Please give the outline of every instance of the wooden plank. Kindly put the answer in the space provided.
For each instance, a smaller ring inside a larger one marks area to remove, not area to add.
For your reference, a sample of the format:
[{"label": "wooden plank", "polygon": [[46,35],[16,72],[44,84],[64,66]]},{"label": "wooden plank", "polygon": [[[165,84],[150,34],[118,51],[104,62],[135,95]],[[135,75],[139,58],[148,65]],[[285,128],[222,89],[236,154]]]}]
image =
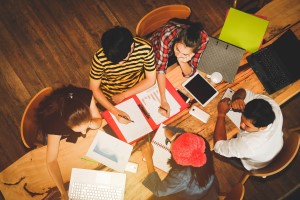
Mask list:
[{"label": "wooden plank", "polygon": [[285,87],[284,89],[277,92],[271,95],[272,98],[280,105],[282,105],[290,99],[295,96],[300,92],[300,79],[295,82]]}]

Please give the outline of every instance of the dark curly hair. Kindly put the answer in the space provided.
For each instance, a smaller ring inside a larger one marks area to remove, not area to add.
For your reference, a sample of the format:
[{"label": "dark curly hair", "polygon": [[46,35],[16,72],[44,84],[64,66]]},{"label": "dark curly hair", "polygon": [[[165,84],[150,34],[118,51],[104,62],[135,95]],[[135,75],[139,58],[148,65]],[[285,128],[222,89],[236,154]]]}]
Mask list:
[{"label": "dark curly hair", "polygon": [[101,44],[103,48],[103,50],[105,54],[110,61],[115,64],[121,61],[126,58],[128,54],[131,50],[131,46],[134,40],[133,41],[133,36],[131,32],[126,28],[118,26],[115,27],[111,29],[110,29],[104,33],[101,39]]},{"label": "dark curly hair", "polygon": [[254,126],[258,128],[267,126],[272,123],[275,119],[275,114],[273,110],[271,105],[266,101],[262,99],[254,99],[246,104],[244,111],[244,115],[247,119],[251,119]]}]

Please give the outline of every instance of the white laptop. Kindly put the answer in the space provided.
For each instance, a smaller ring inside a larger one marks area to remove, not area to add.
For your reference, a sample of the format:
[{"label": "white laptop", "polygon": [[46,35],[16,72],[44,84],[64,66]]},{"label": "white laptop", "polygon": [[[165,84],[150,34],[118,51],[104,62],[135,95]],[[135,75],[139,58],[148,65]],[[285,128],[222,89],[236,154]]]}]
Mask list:
[{"label": "white laptop", "polygon": [[69,196],[70,200],[102,200],[123,200],[125,191],[126,175],[125,173],[114,172],[110,172],[95,170],[82,169],[76,168],[72,168],[71,177],[69,187]]}]

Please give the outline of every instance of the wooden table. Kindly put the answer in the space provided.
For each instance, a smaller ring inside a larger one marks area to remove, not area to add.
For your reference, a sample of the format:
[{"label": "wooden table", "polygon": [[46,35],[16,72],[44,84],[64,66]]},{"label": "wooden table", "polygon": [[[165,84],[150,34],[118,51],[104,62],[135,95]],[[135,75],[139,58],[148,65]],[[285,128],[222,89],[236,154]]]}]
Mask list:
[{"label": "wooden table", "polygon": [[[41,199],[47,196],[55,186],[47,171],[46,162],[46,146],[32,150],[1,172],[0,177],[0,189],[6,199]],[[240,70],[232,84],[222,83],[215,86],[219,93],[217,97],[204,108],[197,104],[202,109],[210,114],[211,116],[207,124],[205,124],[188,114],[188,110],[185,110],[172,119],[168,124],[178,126],[183,128],[187,131],[198,133],[204,136],[209,142],[212,148],[212,141],[213,133],[216,117],[216,105],[228,87],[236,90],[242,87],[258,93],[266,94],[265,90],[251,68],[244,66],[239,69]],[[257,13],[267,16],[270,22],[265,39],[270,43],[274,41],[274,37],[278,37],[278,33],[290,26],[299,37],[300,27],[298,22],[300,18],[299,12],[300,6],[299,1],[289,0],[273,0]],[[71,171],[73,167],[79,168],[111,170],[110,169],[98,163],[84,161],[79,158],[84,157],[97,131],[92,131],[88,133],[86,138],[79,138],[76,144],[68,143],[64,140],[61,141],[58,160],[61,169],[64,182],[69,182]],[[142,160],[141,152],[136,148],[129,160],[139,164],[138,172],[135,174],[126,171],[127,177],[125,199],[147,199],[153,194],[141,184],[147,173],[146,163]],[[293,96],[299,93],[300,87],[300,79],[298,81],[271,95],[280,105]],[[186,79],[181,76],[181,70],[178,67],[167,74],[168,80],[177,88],[182,89],[181,83]],[[228,137],[233,136],[238,130],[228,118],[226,118]],[[163,171],[157,170],[162,179],[166,175]],[[245,65],[245,59],[243,59],[241,65]]]}]

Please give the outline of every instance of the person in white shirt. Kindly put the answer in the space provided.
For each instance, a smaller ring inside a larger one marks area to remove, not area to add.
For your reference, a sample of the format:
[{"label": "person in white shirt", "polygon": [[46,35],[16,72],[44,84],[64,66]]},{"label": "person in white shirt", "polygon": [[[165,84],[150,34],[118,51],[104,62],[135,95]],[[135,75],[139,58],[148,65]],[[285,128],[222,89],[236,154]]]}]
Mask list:
[{"label": "person in white shirt", "polygon": [[[231,102],[229,98],[225,98],[220,101],[218,105],[218,115],[214,132],[214,151],[223,156],[233,158],[231,157],[239,158],[241,161],[243,166],[248,170],[260,169],[268,165],[272,160],[280,151],[283,145],[283,133],[282,131],[283,119],[280,107],[274,100],[264,95],[256,94],[248,90],[240,89],[233,95]],[[227,141],[225,122],[225,115],[231,108],[235,111],[242,112],[240,127],[240,130],[236,138],[228,139]]]}]

